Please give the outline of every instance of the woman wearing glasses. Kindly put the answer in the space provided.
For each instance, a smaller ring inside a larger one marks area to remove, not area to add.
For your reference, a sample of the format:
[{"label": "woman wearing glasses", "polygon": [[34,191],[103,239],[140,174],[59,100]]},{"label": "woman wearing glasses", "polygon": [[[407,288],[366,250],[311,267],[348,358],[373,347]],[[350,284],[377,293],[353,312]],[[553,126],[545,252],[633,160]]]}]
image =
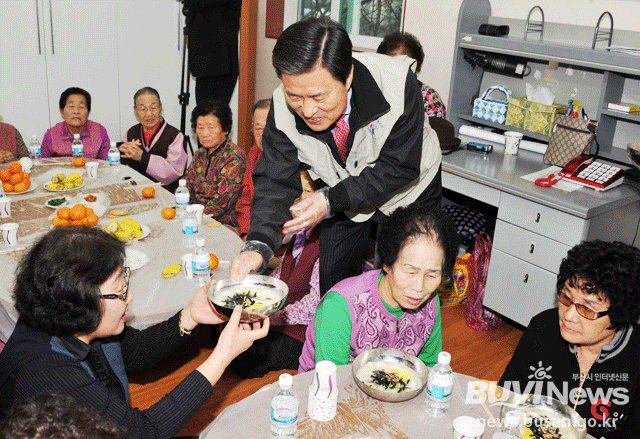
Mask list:
[{"label": "woman wearing glasses", "polygon": [[134,111],[140,123],[130,128],[122,139],[123,143],[119,148],[121,155],[121,163],[127,165],[151,179],[161,183],[163,187],[173,193],[178,188],[178,181],[185,171],[187,158],[184,135],[176,128],[170,125],[161,117],[162,109],[159,93],[151,87],[144,87],[136,92],[134,96]]},{"label": "woman wearing glasses", "polygon": [[640,316],[640,249],[618,242],[593,241],[580,244],[570,250],[561,264],[557,280],[558,308],[545,311],[534,317],[524,333],[500,381],[500,385],[517,393],[534,393],[556,398],[576,409],[586,422],[588,433],[597,438],[621,438],[640,437],[640,329],[637,322]]},{"label": "woman wearing glasses", "polygon": [[128,289],[129,271],[124,265],[125,255],[123,243],[98,229],[82,227],[52,229],[34,245],[19,266],[13,296],[19,317],[16,327],[0,355],[0,417],[4,416],[13,403],[46,392],[66,394],[118,423],[132,438],[172,438],[211,395],[215,384],[233,358],[246,349],[257,339],[267,335],[269,323],[249,325],[239,323],[239,307],[232,315],[211,355],[168,394],[147,410],[138,410],[129,405],[128,381],[124,369],[146,369],[154,366],[173,353],[191,336],[198,325],[223,323],[223,319],[214,313],[206,295],[208,284],[198,291],[190,303],[181,311],[166,321],[143,330],[136,330],[125,325],[128,304],[133,300],[134,292]]}]

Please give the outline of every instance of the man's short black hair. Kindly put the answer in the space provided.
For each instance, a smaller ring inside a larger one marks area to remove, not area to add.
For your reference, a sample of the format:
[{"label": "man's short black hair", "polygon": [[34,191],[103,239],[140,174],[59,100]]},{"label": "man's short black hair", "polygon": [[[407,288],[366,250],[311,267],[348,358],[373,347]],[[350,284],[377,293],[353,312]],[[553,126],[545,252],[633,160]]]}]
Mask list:
[{"label": "man's short black hair", "polygon": [[81,95],[85,97],[88,112],[92,111],[91,110],[91,95],[85,90],[81,88],[75,87],[71,87],[62,92],[59,101],[59,109],[63,110],[66,105],[68,98],[72,95]]},{"label": "man's short black hair", "polygon": [[282,79],[282,74],[297,75],[309,72],[318,67],[322,67],[328,70],[335,79],[345,84],[352,69],[352,43],[346,30],[338,23],[327,18],[309,18],[293,24],[283,31],[277,41],[272,54],[272,62],[278,78]]},{"label": "man's short black hair", "polygon": [[447,279],[451,278],[458,251],[459,240],[456,228],[450,217],[440,209],[429,209],[415,202],[405,207],[401,207],[395,210],[384,225],[378,239],[378,254],[382,264],[390,267],[396,262],[403,247],[410,241],[422,235],[426,236],[434,241],[443,251],[442,278]]},{"label": "man's short black hair", "polygon": [[571,287],[582,287],[582,291],[586,294],[596,294],[608,300],[610,304],[610,311],[611,329],[620,329],[637,321],[640,317],[640,249],[620,242],[607,242],[597,240],[578,244],[571,249],[563,260],[560,266],[556,287],[558,295],[567,281]]},{"label": "man's short black hair", "polygon": [[253,106],[251,110],[252,115],[256,113],[254,112],[259,109],[270,109],[271,103],[271,99],[261,99],[256,102]]},{"label": "man's short black hair", "polygon": [[211,115],[215,116],[218,120],[223,131],[230,132],[232,125],[232,112],[229,106],[225,101],[210,99],[199,104],[192,110],[191,123],[193,131],[195,132],[197,124],[197,118]]},{"label": "man's short black hair", "polygon": [[90,333],[98,327],[103,315],[103,311],[99,288],[125,263],[125,247],[123,242],[99,229],[81,226],[55,228],[40,238],[20,262],[17,272],[13,295],[15,306],[22,320],[32,328],[50,335],[63,337]]},{"label": "man's short black hair", "polygon": [[400,49],[403,54],[409,56],[417,61],[416,69],[416,73],[420,72],[424,59],[424,52],[420,42],[415,36],[407,32],[393,32],[385,36],[377,49],[377,53],[392,55],[396,50]]}]

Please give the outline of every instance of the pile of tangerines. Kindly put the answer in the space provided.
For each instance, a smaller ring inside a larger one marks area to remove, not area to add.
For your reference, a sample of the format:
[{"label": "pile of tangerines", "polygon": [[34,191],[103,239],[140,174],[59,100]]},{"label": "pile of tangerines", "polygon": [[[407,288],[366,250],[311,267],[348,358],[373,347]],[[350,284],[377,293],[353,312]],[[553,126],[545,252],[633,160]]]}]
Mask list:
[{"label": "pile of tangerines", "polygon": [[56,216],[52,220],[52,225],[55,227],[62,227],[74,225],[77,226],[87,226],[91,227],[96,225],[100,218],[95,214],[93,210],[81,204],[77,204],[70,208],[65,206],[58,209]]},{"label": "pile of tangerines", "polygon": [[18,162],[12,162],[8,169],[4,169],[0,171],[0,181],[2,181],[3,188],[5,193],[14,192],[18,193],[26,191],[31,185],[30,174],[22,171],[22,165]]}]

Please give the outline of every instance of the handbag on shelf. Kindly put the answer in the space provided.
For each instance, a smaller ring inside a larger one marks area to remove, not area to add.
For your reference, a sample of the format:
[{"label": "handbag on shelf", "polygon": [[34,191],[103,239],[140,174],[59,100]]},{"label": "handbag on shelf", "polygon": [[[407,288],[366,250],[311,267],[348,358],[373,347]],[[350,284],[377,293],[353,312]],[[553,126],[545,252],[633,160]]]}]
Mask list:
[{"label": "handbag on shelf", "polygon": [[[508,106],[508,101],[512,96],[511,92],[503,86],[496,85],[487,88],[481,97],[475,99],[472,113],[472,117],[474,117],[500,124],[505,124]],[[502,100],[492,99],[489,97],[493,91],[500,91],[505,94],[506,99]]]},{"label": "handbag on shelf", "polygon": [[596,135],[598,126],[598,121],[591,119],[584,119],[580,117],[572,117],[560,114],[556,114],[552,131],[550,137],[548,147],[543,158],[543,163],[547,165],[554,165],[563,167],[574,158],[582,154],[590,154],[592,144],[595,140],[596,146],[596,150],[595,157],[599,152],[599,145],[596,139]]}]

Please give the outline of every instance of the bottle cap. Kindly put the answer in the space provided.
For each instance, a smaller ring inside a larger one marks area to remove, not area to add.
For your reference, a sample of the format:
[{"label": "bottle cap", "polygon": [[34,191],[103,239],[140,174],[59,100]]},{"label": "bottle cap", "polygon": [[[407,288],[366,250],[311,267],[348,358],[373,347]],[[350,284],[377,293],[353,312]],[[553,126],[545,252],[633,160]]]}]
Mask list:
[{"label": "bottle cap", "polygon": [[30,137],[33,139],[37,139],[37,134],[34,134]]},{"label": "bottle cap", "polygon": [[284,389],[288,389],[291,388],[292,384],[292,377],[290,374],[284,373],[286,374],[281,374],[279,377],[279,386]]},{"label": "bottle cap", "polygon": [[510,428],[514,428],[519,426],[521,417],[519,412],[512,411],[508,411],[505,416],[504,423],[505,427]]},{"label": "bottle cap", "polygon": [[194,208],[193,205],[189,205],[187,206],[186,207],[186,211],[190,213],[194,212]]},{"label": "bottle cap", "polygon": [[186,179],[180,179],[179,182],[179,186],[186,186]]},{"label": "bottle cap", "polygon": [[445,365],[449,365],[451,360],[451,354],[445,351],[441,351],[438,355],[438,363]]},{"label": "bottle cap", "polygon": [[115,148],[117,144],[115,143],[117,142],[112,142],[114,141],[110,142],[110,144],[111,148]]},{"label": "bottle cap", "polygon": [[204,238],[200,237],[199,237],[197,238],[196,239],[196,246],[199,247],[203,247],[205,245],[205,241]]},{"label": "bottle cap", "polygon": [[80,134],[76,133],[75,135],[74,133],[74,139],[78,139],[80,138]]}]

